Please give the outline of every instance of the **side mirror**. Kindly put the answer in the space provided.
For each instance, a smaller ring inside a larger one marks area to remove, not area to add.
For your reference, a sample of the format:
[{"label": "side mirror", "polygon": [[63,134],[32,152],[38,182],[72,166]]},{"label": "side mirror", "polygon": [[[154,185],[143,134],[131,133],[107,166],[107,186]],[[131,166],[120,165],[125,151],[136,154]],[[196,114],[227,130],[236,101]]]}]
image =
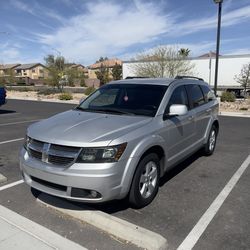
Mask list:
[{"label": "side mirror", "polygon": [[170,106],[169,113],[170,116],[182,116],[187,114],[188,112],[187,106],[186,105],[178,104],[174,104]]}]

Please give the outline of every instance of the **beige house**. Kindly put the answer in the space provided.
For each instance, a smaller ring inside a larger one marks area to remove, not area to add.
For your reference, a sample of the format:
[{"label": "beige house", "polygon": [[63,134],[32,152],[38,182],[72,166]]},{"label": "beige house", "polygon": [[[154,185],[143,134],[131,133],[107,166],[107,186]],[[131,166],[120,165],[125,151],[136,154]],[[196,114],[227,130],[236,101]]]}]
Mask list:
[{"label": "beige house", "polygon": [[68,63],[64,65],[68,68],[79,70],[77,71],[82,72],[84,73],[84,77],[85,75],[87,79],[88,75],[88,69],[84,66],[82,64]]},{"label": "beige house", "polygon": [[14,71],[16,67],[20,66],[22,64],[2,64],[4,65],[0,65],[0,76],[5,77],[3,76],[8,76],[12,73],[14,76],[15,72],[16,71]]},{"label": "beige house", "polygon": [[30,64],[23,64],[15,68],[16,76],[19,78],[28,78],[36,80],[48,78],[49,72],[47,68],[47,67],[40,63],[34,63]]},{"label": "beige house", "polygon": [[113,67],[117,64],[118,65],[122,65],[122,61],[118,59],[107,59],[109,60],[104,60],[104,61],[93,64],[88,67],[88,77],[91,79],[97,79],[97,77],[95,73],[97,71],[103,66],[108,68],[109,70],[110,77],[112,77],[112,71]]}]

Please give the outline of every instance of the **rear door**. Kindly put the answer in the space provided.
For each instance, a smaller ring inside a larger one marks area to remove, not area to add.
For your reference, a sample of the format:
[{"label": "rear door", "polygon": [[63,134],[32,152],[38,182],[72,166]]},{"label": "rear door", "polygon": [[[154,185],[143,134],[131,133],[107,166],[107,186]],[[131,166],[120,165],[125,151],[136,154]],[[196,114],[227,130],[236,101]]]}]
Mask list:
[{"label": "rear door", "polygon": [[194,111],[196,126],[196,128],[195,145],[199,145],[201,142],[205,134],[211,111],[211,109],[206,104],[206,102],[203,93],[199,84],[187,84],[186,87],[190,103],[190,108]]}]

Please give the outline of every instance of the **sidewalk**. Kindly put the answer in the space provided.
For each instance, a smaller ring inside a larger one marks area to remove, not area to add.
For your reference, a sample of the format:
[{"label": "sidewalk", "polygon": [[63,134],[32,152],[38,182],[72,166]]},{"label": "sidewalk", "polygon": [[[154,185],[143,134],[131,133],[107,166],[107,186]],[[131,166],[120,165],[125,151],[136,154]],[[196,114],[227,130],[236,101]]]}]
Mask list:
[{"label": "sidewalk", "polygon": [[70,250],[85,250],[87,249],[65,238],[42,226],[4,207],[0,205],[0,232],[1,230],[0,239],[0,249],[17,250],[26,250],[30,249],[43,250]]}]

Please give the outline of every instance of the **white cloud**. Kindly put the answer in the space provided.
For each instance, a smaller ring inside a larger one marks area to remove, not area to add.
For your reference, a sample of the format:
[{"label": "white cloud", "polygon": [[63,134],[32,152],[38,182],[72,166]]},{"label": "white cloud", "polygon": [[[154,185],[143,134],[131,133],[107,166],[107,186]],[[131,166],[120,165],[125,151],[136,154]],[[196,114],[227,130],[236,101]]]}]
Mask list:
[{"label": "white cloud", "polygon": [[[173,35],[177,36],[189,34],[213,28],[215,28],[217,24],[217,15],[212,15],[214,16],[187,21],[177,24],[169,31],[169,35]],[[226,27],[241,23],[249,19],[250,17],[250,5],[231,11],[222,14],[222,27]]]},{"label": "white cloud", "polygon": [[160,14],[160,8],[151,4],[143,4],[138,1],[136,9],[122,7],[120,4],[113,4],[109,2],[105,2],[92,3],[94,2],[87,4],[87,12],[84,14],[76,16],[70,19],[67,25],[60,28],[56,33],[50,34],[40,34],[39,37],[41,42],[49,46],[57,48],[64,55],[67,57],[72,57],[78,60],[91,63],[103,55],[113,56],[132,45],[141,43],[145,43],[153,40],[158,36],[166,32],[174,22],[174,17],[166,16]]},{"label": "white cloud", "polygon": [[233,49],[226,52],[226,55],[239,55],[246,54],[250,54],[250,48],[243,48],[239,49]]},{"label": "white cloud", "polygon": [[16,0],[11,0],[10,3],[16,8],[20,10],[36,16],[35,11],[29,6],[31,5],[28,5],[23,2]]},{"label": "white cloud", "polygon": [[65,21],[64,17],[60,15],[55,11],[38,4],[38,2],[34,2],[33,4],[29,4],[29,5],[19,0],[10,0],[10,4],[17,9],[21,11],[25,12],[34,16],[37,18],[47,20],[47,18],[53,19],[61,23],[64,23]]}]

